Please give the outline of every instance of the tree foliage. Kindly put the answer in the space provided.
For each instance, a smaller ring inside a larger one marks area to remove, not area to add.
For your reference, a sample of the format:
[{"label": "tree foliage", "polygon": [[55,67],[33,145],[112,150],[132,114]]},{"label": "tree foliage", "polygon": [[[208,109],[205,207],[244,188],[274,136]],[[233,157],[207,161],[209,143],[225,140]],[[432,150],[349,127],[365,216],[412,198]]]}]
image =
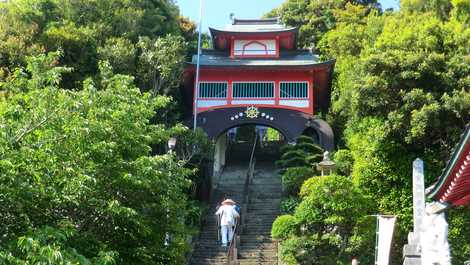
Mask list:
[{"label": "tree foliage", "polygon": [[71,72],[64,74],[62,81],[62,86],[69,89],[79,87],[86,78],[98,76],[99,61],[108,61],[117,73],[131,75],[136,78],[135,83],[144,91],[157,89],[162,94],[175,96],[175,82],[180,80],[181,69],[187,50],[186,41],[194,45],[195,33],[195,25],[188,20],[179,16],[179,11],[173,1],[167,0],[162,1],[142,0],[133,1],[113,0],[13,0],[0,4],[0,75],[0,80],[4,80],[9,75],[19,66],[26,66],[27,56],[60,50],[64,53],[59,63],[73,68]]},{"label": "tree foliage", "polygon": [[[335,28],[324,35],[319,45],[324,56],[336,58],[337,63],[330,119],[333,123],[337,134],[345,143],[348,153],[353,181],[367,194],[373,197],[377,204],[376,212],[398,214],[399,225],[394,256],[399,263],[401,247],[406,239],[406,234],[411,228],[412,213],[411,178],[411,162],[419,156],[426,163],[426,184],[431,185],[440,174],[465,125],[470,121],[470,70],[469,65],[470,30],[468,26],[468,7],[459,1],[402,1],[402,11],[396,13],[362,12],[360,6],[347,5],[345,10],[334,12],[338,21]],[[469,235],[450,232],[451,244],[460,245],[467,244]],[[455,263],[463,263],[466,249],[452,248]],[[460,222],[451,223],[451,230],[463,231]],[[450,212],[449,221],[453,218],[455,212]],[[422,8],[410,8],[417,4]],[[349,16],[357,18],[345,20]]]},{"label": "tree foliage", "polygon": [[164,124],[151,124],[152,119],[168,106],[170,98],[142,93],[133,83],[133,78],[123,75],[114,75],[106,64],[102,64],[100,83],[96,83],[89,79],[84,82],[83,88],[73,91],[60,88],[60,76],[71,69],[57,66],[59,58],[55,52],[45,56],[29,57],[27,69],[17,69],[7,81],[0,84],[6,95],[0,102],[0,208],[0,235],[0,264],[183,264],[187,249],[187,239],[192,224],[186,215],[191,212],[188,195],[194,170],[187,169],[184,160],[178,160],[174,154],[155,153],[156,147],[165,146],[169,136],[187,134],[182,126],[169,127]]},{"label": "tree foliage", "polygon": [[[288,1],[266,16],[280,16],[285,24],[300,27],[299,39],[301,47],[311,47],[313,42],[324,59],[336,59],[331,108],[328,118],[334,128],[340,150],[334,156],[341,174],[352,176],[353,183],[376,203],[370,207],[377,213],[397,214],[399,220],[393,256],[397,264],[401,262],[401,249],[412,226],[411,164],[418,156],[425,161],[427,186],[436,181],[463,129],[470,121],[470,56],[470,30],[469,26],[470,4],[465,0],[433,0],[429,1],[413,0],[401,1],[401,10],[381,12],[375,1]],[[462,209],[449,212],[451,246],[467,246],[470,236],[464,227]],[[307,248],[304,238],[296,236],[282,242],[285,249],[299,250]],[[453,263],[463,263],[469,251],[464,247],[452,247]],[[292,163],[301,163],[293,151],[288,157]],[[295,256],[285,258],[293,263],[297,262]],[[367,260],[371,256],[362,254],[359,258]]]},{"label": "tree foliage", "polygon": [[344,9],[348,3],[356,4],[366,6],[371,9],[375,9],[379,7],[376,0],[292,0],[287,0],[278,8],[273,10],[265,15],[268,17],[280,17],[281,19],[286,25],[299,27],[299,46],[301,47],[308,48],[315,47],[318,41],[322,38],[323,34],[335,27],[337,18],[334,16],[334,12],[340,9]]},{"label": "tree foliage", "polygon": [[277,162],[276,160],[276,165],[283,171],[284,171],[291,167],[313,167],[317,162],[321,161],[322,157],[323,150],[321,147],[314,143],[313,139],[310,137],[302,135],[296,141],[295,145],[285,145],[280,148],[281,157]]},{"label": "tree foliage", "polygon": [[[322,157],[323,149],[314,143],[313,139],[311,137],[302,135],[296,141],[295,145],[285,145],[280,148],[281,158],[274,163],[280,168],[283,190],[287,196],[297,196],[301,186],[305,180],[317,174],[316,167],[317,163],[321,161]],[[291,206],[287,208],[292,208]]]},{"label": "tree foliage", "polygon": [[[272,236],[281,241],[280,254],[284,264],[348,264],[352,256],[371,250],[374,231],[369,231],[371,218],[367,216],[370,206],[370,200],[346,177],[332,175],[323,177],[314,177],[307,180],[301,188],[301,202],[292,215],[284,215],[277,218],[272,226]],[[372,259],[363,259],[363,262],[369,264]]]}]

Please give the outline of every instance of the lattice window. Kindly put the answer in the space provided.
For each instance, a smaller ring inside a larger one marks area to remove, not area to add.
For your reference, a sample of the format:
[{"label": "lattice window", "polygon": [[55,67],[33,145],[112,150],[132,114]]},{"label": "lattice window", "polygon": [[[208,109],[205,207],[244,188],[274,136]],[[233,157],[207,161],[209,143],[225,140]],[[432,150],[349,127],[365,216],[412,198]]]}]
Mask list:
[{"label": "lattice window", "polygon": [[308,98],[308,82],[281,82],[280,85],[280,97],[283,98]]},{"label": "lattice window", "polygon": [[199,91],[199,97],[202,98],[226,98],[227,96],[227,88],[228,86],[226,82],[200,82]]},{"label": "lattice window", "polygon": [[274,82],[233,82],[233,97],[236,98],[274,98]]}]

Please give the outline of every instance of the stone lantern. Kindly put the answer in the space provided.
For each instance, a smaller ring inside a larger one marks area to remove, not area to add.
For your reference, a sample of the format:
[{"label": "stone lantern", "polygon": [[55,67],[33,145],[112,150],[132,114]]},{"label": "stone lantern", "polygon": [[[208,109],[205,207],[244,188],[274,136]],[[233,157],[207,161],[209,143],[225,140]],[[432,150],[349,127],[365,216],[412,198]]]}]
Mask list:
[{"label": "stone lantern", "polygon": [[327,175],[331,175],[333,171],[334,171],[336,167],[336,163],[330,159],[330,154],[327,150],[323,155],[323,160],[319,163],[317,165],[317,171],[318,169],[321,173],[321,176],[325,176],[325,171]]}]

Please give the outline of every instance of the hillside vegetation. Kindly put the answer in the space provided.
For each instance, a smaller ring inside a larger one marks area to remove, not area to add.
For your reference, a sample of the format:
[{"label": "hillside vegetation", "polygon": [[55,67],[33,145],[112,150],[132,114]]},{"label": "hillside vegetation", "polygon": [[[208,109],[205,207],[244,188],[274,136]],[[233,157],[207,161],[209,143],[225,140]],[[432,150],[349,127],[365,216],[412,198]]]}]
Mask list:
[{"label": "hillside vegetation", "polygon": [[[13,264],[165,264],[182,265],[190,248],[187,238],[195,232],[201,212],[192,193],[199,178],[201,161],[211,156],[211,142],[200,132],[193,133],[180,124],[183,112],[179,90],[184,62],[195,49],[195,25],[181,16],[173,0],[10,0],[0,4],[0,264]],[[272,234],[281,241],[281,258],[288,264],[348,264],[355,255],[364,264],[373,264],[374,221],[370,214],[394,214],[398,216],[398,227],[394,243],[393,264],[401,264],[401,250],[412,224],[411,163],[418,156],[425,161],[427,187],[436,181],[463,129],[470,120],[470,0],[402,0],[400,11],[381,10],[376,0],[288,0],[266,16],[281,16],[283,23],[300,27],[299,46],[313,49],[325,60],[335,58],[336,62],[330,112],[318,114],[333,124],[338,149],[333,156],[339,167],[335,175],[319,178],[312,168],[320,159],[320,149],[303,139],[304,145],[284,148],[286,155],[279,165],[283,170],[284,191],[291,197],[283,202],[284,214],[274,224]],[[470,259],[470,210],[454,209],[448,215],[454,265]],[[176,150],[168,153],[167,142],[172,135],[178,138]]]},{"label": "hillside vegetation", "polygon": [[[194,24],[179,16],[179,10],[172,1],[68,0],[12,0],[0,5],[0,264],[82,264],[170,264],[183,265],[189,248],[188,239],[198,227],[200,209],[191,194],[198,177],[196,170],[203,157],[197,153],[210,156],[210,146],[206,137],[199,132],[193,133],[179,123],[178,90],[185,57],[193,45]],[[167,152],[167,140],[175,135],[178,139],[175,152]]]},{"label": "hillside vegetation", "polygon": [[[267,16],[280,16],[288,25],[301,26],[300,39],[305,48],[313,47],[326,59],[333,58],[337,59],[330,112],[323,114],[334,127],[339,150],[334,157],[340,166],[339,171],[348,178],[330,176],[333,180],[308,180],[304,184],[302,198],[292,217],[283,217],[274,225],[273,234],[283,240],[281,254],[287,264],[348,264],[354,255],[365,264],[371,264],[373,260],[373,235],[367,239],[367,230],[360,230],[362,219],[369,214],[394,214],[398,216],[398,229],[395,240],[393,264],[401,264],[401,249],[412,226],[411,164],[415,158],[420,157],[425,161],[427,187],[436,181],[461,133],[470,120],[470,1],[462,0],[401,1],[400,11],[381,11],[375,1],[302,1],[289,0]],[[453,264],[461,264],[470,257],[470,211],[466,209],[456,209],[449,212],[450,240],[452,246]],[[372,203],[364,210],[364,204],[355,204],[361,199],[355,190],[348,191],[348,196],[340,196],[342,186],[350,190],[352,185]],[[323,259],[336,252],[340,253],[339,260]],[[326,200],[317,192],[331,192],[330,199]],[[329,212],[316,213],[321,204]],[[323,189],[311,187],[315,185],[323,186]],[[371,222],[368,230],[374,229]],[[343,229],[344,221],[349,225]]]}]

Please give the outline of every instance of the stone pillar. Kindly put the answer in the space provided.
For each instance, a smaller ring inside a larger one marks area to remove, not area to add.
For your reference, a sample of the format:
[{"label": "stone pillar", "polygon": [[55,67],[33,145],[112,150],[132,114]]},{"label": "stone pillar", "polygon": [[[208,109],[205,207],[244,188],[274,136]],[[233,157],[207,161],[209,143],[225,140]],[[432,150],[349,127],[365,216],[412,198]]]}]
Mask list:
[{"label": "stone pillar", "polygon": [[417,237],[416,238],[415,233],[412,232],[408,234],[408,244],[407,244],[403,247],[403,251],[404,265],[421,265],[421,251],[419,245],[419,241]]},{"label": "stone pillar", "polygon": [[423,231],[423,219],[425,215],[425,198],[424,175],[424,164],[421,159],[417,158],[413,163],[413,220],[414,230],[413,230],[415,238],[419,241],[420,240],[420,236]]},{"label": "stone pillar", "polygon": [[404,265],[422,265],[421,257],[420,238],[422,230],[422,224],[425,211],[425,199],[424,176],[424,164],[421,159],[417,158],[413,163],[413,222],[414,226],[412,232],[408,234],[408,244],[404,246],[403,251]]}]

